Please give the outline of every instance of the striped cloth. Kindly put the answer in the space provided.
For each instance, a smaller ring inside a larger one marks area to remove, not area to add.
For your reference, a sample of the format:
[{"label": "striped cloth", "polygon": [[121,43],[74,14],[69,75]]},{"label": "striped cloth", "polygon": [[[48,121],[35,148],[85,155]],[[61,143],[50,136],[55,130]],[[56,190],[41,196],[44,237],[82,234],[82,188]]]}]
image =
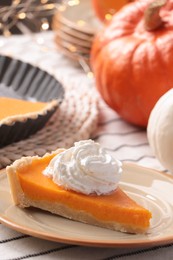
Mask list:
[{"label": "striped cloth", "polygon": [[[166,260],[173,259],[173,244],[169,244],[161,246],[153,246],[146,248],[110,248],[90,247],[52,242],[22,234],[0,224],[0,260],[10,260],[33,259],[41,260],[46,259],[62,259],[71,260],[75,259],[92,260],[107,260],[120,259],[127,260],[134,259],[138,260],[149,259]],[[154,168],[165,172],[165,170],[154,156],[149,146],[145,130],[131,125],[122,120],[118,115],[104,104],[104,103],[99,96],[99,122],[96,131],[92,134],[91,138],[98,142],[110,153],[114,156],[123,161],[130,161],[145,166]],[[58,64],[59,60],[60,71],[58,72],[60,78],[64,77],[64,80],[76,80],[80,86],[83,80],[90,88],[93,83],[87,78],[78,66],[73,64],[60,54],[56,54],[54,49],[43,46],[42,45],[40,50],[37,43],[33,37],[24,36],[16,37],[15,36],[8,39],[0,38],[1,53],[7,54],[11,54],[26,61],[42,65],[47,65],[47,70],[51,72],[51,68]],[[53,46],[52,34],[47,34],[43,36],[44,38],[49,45]]]}]

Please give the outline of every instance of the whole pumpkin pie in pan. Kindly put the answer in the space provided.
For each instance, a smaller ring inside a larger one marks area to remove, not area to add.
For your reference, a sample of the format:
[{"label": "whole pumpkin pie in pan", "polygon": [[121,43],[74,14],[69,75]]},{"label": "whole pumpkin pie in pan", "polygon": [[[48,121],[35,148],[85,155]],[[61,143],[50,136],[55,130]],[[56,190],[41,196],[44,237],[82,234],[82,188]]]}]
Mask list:
[{"label": "whole pumpkin pie in pan", "polygon": [[6,56],[0,55],[0,129],[0,148],[12,143],[26,138],[35,133],[43,127],[59,106],[64,97],[64,88],[56,78],[45,71],[31,64]]},{"label": "whole pumpkin pie in pan", "polygon": [[39,115],[47,113],[47,111],[52,110],[53,108],[57,106],[57,101],[55,100],[48,102],[34,102],[23,100],[10,98],[4,97],[0,97],[0,121],[1,125],[4,124],[12,125],[13,123],[17,121],[26,121],[27,118],[36,118],[38,114]]},{"label": "whole pumpkin pie in pan", "polygon": [[24,100],[15,99],[3,97],[0,97],[0,148],[8,144],[18,141],[27,137],[42,128],[47,121],[52,115],[56,110],[58,106],[58,100],[53,100],[49,102],[32,102]]},{"label": "whole pumpkin pie in pan", "polygon": [[35,157],[25,157],[16,161],[6,169],[11,189],[14,204],[23,208],[33,206],[70,219],[101,227],[124,232],[137,233],[145,233],[148,229],[150,225],[151,212],[139,205],[133,200],[117,185],[121,174],[121,163],[108,155],[99,145],[90,140],[86,140],[75,143],[75,146],[66,150],[60,149],[54,152],[45,154],[43,157],[33,156]]}]

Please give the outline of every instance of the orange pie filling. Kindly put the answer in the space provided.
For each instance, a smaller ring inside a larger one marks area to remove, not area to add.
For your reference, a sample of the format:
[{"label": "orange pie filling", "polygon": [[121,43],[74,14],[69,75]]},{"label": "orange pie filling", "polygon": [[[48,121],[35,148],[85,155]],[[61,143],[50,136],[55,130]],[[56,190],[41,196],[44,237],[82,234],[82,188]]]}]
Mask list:
[{"label": "orange pie filling", "polygon": [[32,102],[23,100],[15,99],[10,98],[0,97],[0,108],[1,106],[0,113],[0,121],[8,116],[12,116],[22,114],[31,113],[33,112],[42,110],[46,105],[46,103],[42,102]]},{"label": "orange pie filling", "polygon": [[48,112],[47,111],[51,110],[55,107],[57,106],[57,100],[53,100],[49,102],[35,102],[24,100],[10,98],[4,97],[0,97],[0,118],[1,124],[5,123],[6,124],[10,124],[16,121],[22,121],[26,119],[27,118],[34,118],[40,114],[41,115],[42,115]]},{"label": "orange pie filling", "polygon": [[98,220],[102,221],[111,222],[115,221],[121,224],[131,225],[132,222],[135,227],[141,227],[145,229],[149,227],[149,223],[151,216],[150,212],[139,205],[131,199],[119,188],[109,195],[87,195],[73,191],[69,191],[62,188],[56,184],[49,178],[43,175],[43,171],[48,165],[50,161],[55,155],[51,155],[33,160],[32,163],[18,169],[17,174],[21,187],[25,195],[29,198],[35,201],[41,201],[56,202],[61,203],[66,205],[72,209],[79,211],[84,211],[91,215]]}]

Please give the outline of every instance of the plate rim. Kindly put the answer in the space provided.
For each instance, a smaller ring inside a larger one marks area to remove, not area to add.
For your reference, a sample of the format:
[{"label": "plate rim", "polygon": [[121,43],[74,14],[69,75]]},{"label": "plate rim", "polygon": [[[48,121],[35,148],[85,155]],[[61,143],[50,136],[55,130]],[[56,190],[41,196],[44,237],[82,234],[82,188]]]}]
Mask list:
[{"label": "plate rim", "polygon": [[[138,240],[125,238],[124,240],[119,240],[119,242],[116,238],[114,241],[108,241],[104,240],[104,238],[100,241],[95,241],[95,239],[81,238],[71,238],[69,237],[65,238],[61,235],[51,234],[51,232],[47,232],[35,230],[30,227],[25,226],[22,224],[16,223],[13,219],[9,219],[9,218],[0,213],[0,224],[2,224],[12,229],[22,233],[46,240],[51,241],[69,244],[71,244],[83,246],[102,247],[127,248],[131,247],[135,248],[140,247],[148,247],[168,244],[173,242],[173,234],[171,235],[165,236],[167,237],[160,236],[156,238],[148,238],[148,236],[145,240],[145,237]],[[144,170],[152,171],[156,174],[166,177],[168,180],[171,179],[173,183],[173,176],[169,175],[166,173],[159,171],[155,169],[143,166],[137,165],[134,163],[129,162],[127,163],[123,163],[123,164],[125,168],[127,167],[131,168],[136,167],[137,169],[141,168]],[[0,171],[0,176],[4,175],[7,180],[6,172],[5,174],[5,169],[1,170]],[[130,234],[128,235],[134,236],[134,234]]]},{"label": "plate rim", "polygon": [[[91,5],[92,4],[87,2],[89,1],[80,1],[79,3],[73,6],[65,5],[65,9],[62,9],[61,11],[61,6],[60,4],[59,11],[57,14],[58,16],[58,20],[62,23],[73,29],[74,29],[80,32],[89,35],[87,36],[91,36],[94,35],[97,31],[96,27],[92,28],[91,28],[90,24],[86,23],[86,25],[82,27],[81,27],[76,24],[66,16],[66,12],[69,12],[69,10],[75,8],[79,9],[81,5],[88,5],[90,11],[92,11]],[[93,18],[97,21],[100,26],[102,25],[98,18],[95,16],[94,12],[92,12]],[[64,14],[65,12],[65,16]],[[99,31],[99,28],[98,29]]]}]

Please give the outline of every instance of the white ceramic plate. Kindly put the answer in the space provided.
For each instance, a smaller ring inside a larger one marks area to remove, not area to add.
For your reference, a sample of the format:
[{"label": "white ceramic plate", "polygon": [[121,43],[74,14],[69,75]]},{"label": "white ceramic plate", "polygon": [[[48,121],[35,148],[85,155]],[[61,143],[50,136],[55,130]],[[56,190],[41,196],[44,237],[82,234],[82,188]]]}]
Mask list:
[{"label": "white ceramic plate", "polygon": [[81,61],[79,60],[82,60],[88,63],[86,64],[89,64],[89,57],[88,53],[83,53],[79,50],[73,45],[68,43],[68,44],[61,41],[61,43],[55,36],[55,43],[56,43],[58,48],[62,51],[62,53],[68,57],[79,62]]},{"label": "white ceramic plate", "polygon": [[68,26],[60,22],[58,18],[58,14],[54,16],[52,24],[52,27],[55,32],[59,30],[60,30],[68,35],[72,37],[78,38],[80,40],[86,41],[90,43],[92,43],[94,38],[94,35],[87,34],[75,29],[71,28]]},{"label": "white ceramic plate", "polygon": [[60,29],[58,30],[57,30],[55,34],[60,40],[73,44],[78,47],[85,51],[88,51],[86,52],[90,53],[90,51],[92,43],[88,41],[84,40],[81,40],[76,37],[72,36],[68,35],[70,34],[65,33]]},{"label": "white ceramic plate", "polygon": [[81,53],[82,56],[82,54],[84,55],[86,54],[89,58],[90,53],[90,49],[76,44],[71,41],[71,42],[62,38],[59,34],[56,34],[55,37],[55,41],[56,43],[60,43],[62,46],[66,48],[73,53],[74,52]]},{"label": "white ceramic plate", "polygon": [[126,192],[130,196],[139,203],[150,210],[153,215],[150,228],[147,234],[128,234],[109,230],[73,221],[36,209],[21,209],[13,205],[10,194],[10,191],[5,173],[0,174],[0,221],[4,224],[18,231],[38,237],[49,240],[60,242],[84,245],[100,246],[127,247],[148,246],[168,243],[173,242],[173,202],[172,198],[173,188],[173,178],[151,169],[145,168],[132,164],[125,164],[123,176],[120,185]]},{"label": "white ceramic plate", "polygon": [[[65,5],[61,5],[59,8],[59,15],[58,17],[59,21],[74,29],[75,29],[84,33],[90,34],[94,34],[99,30],[101,29],[103,25],[101,23],[95,15],[92,6],[91,0],[82,0],[74,2],[74,5],[69,4]],[[72,0],[68,2],[72,3]]]}]

